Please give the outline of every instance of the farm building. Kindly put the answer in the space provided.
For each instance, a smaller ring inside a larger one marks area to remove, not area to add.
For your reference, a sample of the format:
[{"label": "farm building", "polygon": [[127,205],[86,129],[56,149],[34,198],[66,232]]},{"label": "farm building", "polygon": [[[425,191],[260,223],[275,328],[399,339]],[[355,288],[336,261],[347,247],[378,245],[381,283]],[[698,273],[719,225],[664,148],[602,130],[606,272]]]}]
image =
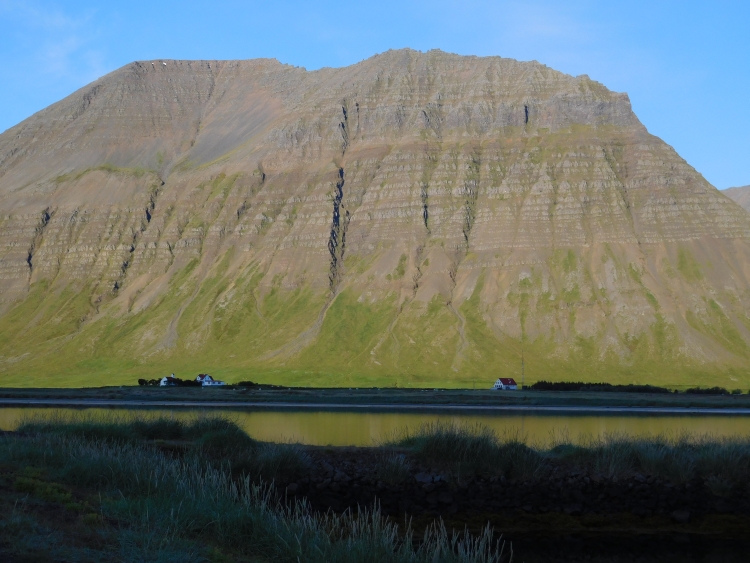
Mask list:
[{"label": "farm building", "polygon": [[196,377],[196,381],[201,383],[203,387],[204,386],[220,386],[225,385],[225,382],[213,379],[212,375],[206,374],[200,374]]},{"label": "farm building", "polygon": [[159,385],[162,386],[175,386],[179,385],[179,380],[173,376],[175,375],[173,373],[171,376],[167,376],[162,378],[160,381]]},{"label": "farm building", "polygon": [[493,387],[493,390],[517,390],[517,384],[513,378],[498,378]]}]

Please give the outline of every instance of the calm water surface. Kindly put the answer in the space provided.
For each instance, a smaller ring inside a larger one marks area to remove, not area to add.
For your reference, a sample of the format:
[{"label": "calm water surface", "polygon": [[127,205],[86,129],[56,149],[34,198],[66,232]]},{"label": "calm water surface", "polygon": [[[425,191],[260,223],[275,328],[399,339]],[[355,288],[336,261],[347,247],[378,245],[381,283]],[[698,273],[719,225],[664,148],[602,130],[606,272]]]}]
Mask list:
[{"label": "calm water surface", "polygon": [[546,445],[555,436],[579,442],[589,437],[599,437],[609,434],[622,434],[630,436],[695,434],[702,435],[750,437],[750,417],[735,416],[634,416],[568,415],[496,415],[381,412],[275,411],[167,409],[98,409],[0,408],[0,430],[13,430],[25,418],[41,416],[46,417],[59,413],[66,415],[76,413],[94,417],[129,416],[172,416],[186,419],[206,415],[223,415],[235,421],[252,437],[263,441],[296,442],[314,445],[347,445],[370,446],[406,429],[415,429],[425,423],[440,421],[471,425],[479,424],[490,427],[499,433],[520,433],[531,444]]}]

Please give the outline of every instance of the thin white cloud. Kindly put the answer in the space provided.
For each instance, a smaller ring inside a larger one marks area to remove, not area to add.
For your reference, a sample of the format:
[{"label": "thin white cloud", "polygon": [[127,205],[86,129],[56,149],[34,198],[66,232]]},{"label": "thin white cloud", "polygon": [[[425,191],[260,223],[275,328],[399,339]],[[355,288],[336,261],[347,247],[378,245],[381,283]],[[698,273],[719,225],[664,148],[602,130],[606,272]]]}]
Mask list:
[{"label": "thin white cloud", "polygon": [[15,0],[0,0],[0,14],[7,20],[12,20],[15,34],[26,48],[26,63],[35,65],[37,75],[48,75],[72,84],[80,86],[83,81],[89,81],[102,74],[104,53],[95,46],[97,35],[95,21],[95,12],[69,13],[44,2],[22,2]]},{"label": "thin white cloud", "polygon": [[39,3],[13,0],[0,0],[0,12],[10,16],[29,28],[37,28],[49,30],[70,30],[83,27],[91,20],[92,13],[74,16],[65,13],[56,8],[43,5]]},{"label": "thin white cloud", "polygon": [[570,5],[554,3],[536,2],[508,2],[505,6],[507,17],[502,20],[504,27],[510,38],[526,42],[547,41],[564,42],[566,45],[592,43],[599,37],[601,30],[590,20],[583,19],[571,13],[575,11]]},{"label": "thin white cloud", "polygon": [[82,45],[82,41],[74,35],[64,37],[57,41],[46,43],[39,51],[36,56],[45,72],[57,75],[68,75],[75,72],[72,59],[78,52]]}]

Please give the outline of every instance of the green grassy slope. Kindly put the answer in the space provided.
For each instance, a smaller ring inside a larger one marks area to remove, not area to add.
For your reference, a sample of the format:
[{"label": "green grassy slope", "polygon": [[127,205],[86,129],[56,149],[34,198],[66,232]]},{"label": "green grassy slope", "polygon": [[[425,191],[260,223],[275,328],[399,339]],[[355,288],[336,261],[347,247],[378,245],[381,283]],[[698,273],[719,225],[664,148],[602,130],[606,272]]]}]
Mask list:
[{"label": "green grassy slope", "polygon": [[[258,284],[262,274],[253,263],[238,274],[228,272],[230,255],[219,256],[201,284],[195,274],[197,262],[191,262],[172,278],[165,292],[147,308],[123,314],[117,308],[104,306],[97,316],[86,292],[52,288],[45,281],[33,285],[27,298],[0,319],[1,386],[74,386],[132,384],[137,378],[152,378],[173,372],[186,378],[207,371],[229,381],[250,380],[277,384],[323,386],[485,387],[499,376],[519,377],[522,350],[527,384],[539,380],[608,381],[614,383],[646,383],[669,386],[699,385],[735,388],[750,385],[750,374],[742,366],[701,364],[684,359],[678,352],[679,341],[673,328],[657,313],[649,331],[636,337],[622,335],[631,354],[625,359],[601,347],[603,336],[577,337],[564,349],[552,337],[512,338],[495,330],[480,297],[486,285],[481,275],[470,297],[456,310],[438,293],[427,303],[411,300],[399,304],[395,292],[377,300],[365,300],[352,289],[343,288],[327,309],[318,332],[311,342],[292,353],[276,354],[316,322],[330,297],[326,291],[316,293],[310,289],[285,290],[278,283],[261,297]],[[744,341],[717,304],[702,318],[687,318],[696,330],[715,339],[737,355],[745,354]],[[526,314],[540,315],[539,309],[549,305],[533,296],[533,277],[508,299],[515,303],[521,319]]]}]

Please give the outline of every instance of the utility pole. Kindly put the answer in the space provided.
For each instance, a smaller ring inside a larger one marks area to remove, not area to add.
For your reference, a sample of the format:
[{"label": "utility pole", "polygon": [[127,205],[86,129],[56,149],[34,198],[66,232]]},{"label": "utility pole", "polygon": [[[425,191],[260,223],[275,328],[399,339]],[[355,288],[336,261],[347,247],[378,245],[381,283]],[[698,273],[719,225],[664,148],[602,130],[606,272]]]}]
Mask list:
[{"label": "utility pole", "polygon": [[525,374],[524,357],[523,348],[522,351],[521,365],[522,377],[522,389],[524,389],[525,385]]}]

